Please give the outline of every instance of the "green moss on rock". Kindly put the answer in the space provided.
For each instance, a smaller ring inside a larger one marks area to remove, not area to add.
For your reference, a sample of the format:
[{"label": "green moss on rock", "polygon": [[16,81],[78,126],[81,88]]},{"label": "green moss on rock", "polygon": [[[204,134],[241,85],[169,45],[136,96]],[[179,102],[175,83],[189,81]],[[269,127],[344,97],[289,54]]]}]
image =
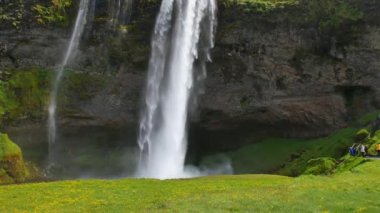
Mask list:
[{"label": "green moss on rock", "polygon": [[0,168],[0,184],[9,184],[14,183],[14,181],[8,174],[5,169]]},{"label": "green moss on rock", "polygon": [[104,88],[107,77],[98,74],[94,74],[82,72],[77,72],[73,70],[67,70],[66,73],[65,79],[62,85],[62,92],[63,96],[60,98],[65,98],[59,101],[64,105],[68,104],[74,100],[83,101],[89,100],[95,96],[98,92]]},{"label": "green moss on rock", "polygon": [[0,183],[9,183],[11,178],[15,182],[20,182],[25,181],[27,177],[27,173],[23,159],[22,152],[18,145],[17,145],[10,140],[7,134],[0,133]]},{"label": "green moss on rock", "polygon": [[25,162],[26,176],[28,180],[37,180],[43,178],[43,172],[34,164],[30,162]]},{"label": "green moss on rock", "polygon": [[358,131],[355,136],[355,142],[364,142],[368,140],[369,138],[369,131],[366,129],[362,129]]},{"label": "green moss on rock", "polygon": [[321,175],[329,175],[333,173],[337,165],[337,161],[335,159],[327,157],[324,157],[320,158],[312,159],[307,162],[307,166],[305,171],[304,174]]},{"label": "green moss on rock", "polygon": [[36,68],[34,68],[27,70],[14,70],[9,72],[9,76],[5,79],[0,80],[0,125],[6,123],[8,124],[15,121],[29,119],[36,119],[40,118],[45,114],[44,110],[48,100],[50,84],[50,72],[48,70]]}]

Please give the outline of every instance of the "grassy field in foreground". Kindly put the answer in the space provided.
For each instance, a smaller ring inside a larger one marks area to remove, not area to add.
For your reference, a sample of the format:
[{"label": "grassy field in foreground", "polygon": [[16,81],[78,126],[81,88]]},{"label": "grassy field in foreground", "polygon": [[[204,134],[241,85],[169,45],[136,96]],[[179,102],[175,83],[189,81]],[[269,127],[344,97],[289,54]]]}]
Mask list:
[{"label": "grassy field in foreground", "polygon": [[83,180],[0,186],[0,212],[138,212],[163,211],[190,212],[251,211],[270,212],[276,211],[285,212],[320,212],[324,211],[337,212],[380,212],[380,188],[379,184],[380,170],[380,161],[374,161],[363,164],[352,171],[334,175],[330,177],[314,176],[302,176],[295,178],[282,176],[260,175],[216,176],[179,180],[168,180],[162,181],[145,179],[95,180]]}]

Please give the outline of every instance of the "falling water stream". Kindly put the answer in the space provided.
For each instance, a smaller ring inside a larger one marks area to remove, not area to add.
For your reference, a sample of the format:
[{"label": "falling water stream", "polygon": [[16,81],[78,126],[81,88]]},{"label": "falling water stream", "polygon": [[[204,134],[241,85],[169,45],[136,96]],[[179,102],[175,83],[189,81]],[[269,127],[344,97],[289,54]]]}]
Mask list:
[{"label": "falling water stream", "polygon": [[49,163],[52,163],[52,155],[51,157],[53,147],[56,141],[56,131],[57,133],[56,124],[56,119],[57,99],[59,87],[63,76],[64,70],[68,63],[75,53],[75,50],[78,48],[80,39],[85,27],[86,23],[86,18],[88,13],[89,7],[89,0],[81,0],[79,7],[79,9],[76,20],[74,29],[71,36],[70,42],[67,49],[63,60],[60,66],[58,67],[55,79],[53,83],[52,90],[50,94],[50,101],[48,111],[48,131],[49,153]]},{"label": "falling water stream", "polygon": [[124,25],[128,23],[129,23],[132,12],[133,1],[131,0],[111,0],[110,9],[110,14],[111,22],[110,20],[111,28],[115,29],[117,26]]},{"label": "falling water stream", "polygon": [[194,94],[194,87],[197,81],[195,65],[196,61],[207,61],[199,59],[201,50],[208,59],[208,53],[213,45],[216,20],[216,0],[163,0],[161,5],[160,12],[157,18],[152,41],[152,51],[149,66],[144,110],[140,122],[140,129],[138,142],[141,152],[141,157],[137,176],[165,179],[170,178],[190,177],[195,175],[186,171],[184,164],[187,147],[187,120],[190,96]]}]

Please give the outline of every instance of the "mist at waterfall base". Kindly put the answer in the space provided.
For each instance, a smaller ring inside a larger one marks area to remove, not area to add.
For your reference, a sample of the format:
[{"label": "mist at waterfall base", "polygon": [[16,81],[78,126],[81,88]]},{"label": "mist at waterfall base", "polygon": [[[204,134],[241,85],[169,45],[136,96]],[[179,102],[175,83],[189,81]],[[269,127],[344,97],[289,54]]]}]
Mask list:
[{"label": "mist at waterfall base", "polygon": [[[182,64],[186,67],[182,70],[186,75],[185,79],[187,87],[179,90],[181,94],[179,103],[182,107],[177,111],[177,118],[183,117],[164,131],[169,131],[178,124],[180,131],[173,136],[184,138],[166,151],[175,155],[176,167],[176,174],[162,175],[161,166],[171,165],[160,162],[161,167],[157,167],[158,171],[152,170],[147,174],[148,170],[142,169],[141,165],[147,165],[140,159],[148,159],[141,154],[136,144],[137,137],[135,133],[136,128],[130,126],[125,129],[109,129],[102,127],[57,127],[56,121],[57,101],[60,85],[64,75],[65,68],[69,67],[78,50],[79,44],[83,33],[91,24],[91,5],[95,2],[88,0],[81,0],[73,31],[62,62],[58,67],[51,93],[49,107],[48,128],[21,131],[17,133],[22,140],[31,141],[31,143],[21,145],[26,150],[25,155],[41,166],[45,165],[46,158],[49,164],[48,171],[50,177],[62,179],[71,178],[109,178],[134,177],[174,178],[199,176],[226,173],[232,173],[231,163],[227,157],[222,156],[211,162],[204,164],[198,160],[189,162],[198,166],[184,166],[187,142],[186,120],[188,108],[196,101],[196,95],[202,91],[200,85],[206,76],[205,69],[205,63],[209,58],[209,51],[213,45],[213,37],[215,26],[215,1],[184,2],[164,0],[162,8],[168,9],[161,12],[157,23],[162,23],[157,25],[153,41],[153,49],[149,73],[153,73],[155,69],[160,70],[153,75],[163,75],[176,69]],[[110,27],[115,30],[115,26],[127,23],[130,14],[125,14],[126,9],[114,7],[114,10],[110,10],[109,19]],[[160,122],[160,114],[157,110],[162,110],[165,106],[166,112],[172,111],[168,105],[179,100],[177,96],[166,100],[157,100],[157,108],[150,112],[152,116],[153,122]],[[171,88],[178,88],[167,77],[162,76],[157,88],[163,91],[156,93],[151,90],[153,98],[158,98]],[[132,0],[114,0],[114,6],[120,4],[131,8]],[[49,150],[45,151],[40,148],[46,139],[49,145]],[[179,19],[184,19],[187,27],[181,30]],[[151,137],[156,134],[155,129],[159,123],[152,125]],[[179,38],[171,47],[168,42],[175,37]],[[160,52],[161,45],[165,46],[165,52]],[[168,64],[169,61],[178,61],[177,64]],[[181,153],[176,153],[177,147],[181,147]],[[182,13],[176,12],[181,6],[183,9]],[[186,44],[184,49],[180,48],[182,44]],[[171,19],[164,21],[169,15]],[[156,34],[163,32],[162,36]],[[141,133],[138,141],[142,139]],[[158,85],[147,85],[155,87]],[[45,138],[40,136],[45,134]],[[152,81],[151,77],[148,81]]]},{"label": "mist at waterfall base", "polygon": [[[56,145],[57,152],[55,158],[59,164],[49,170],[48,178],[57,179],[72,179],[95,178],[110,179],[130,177],[136,177],[135,174],[137,168],[140,152],[136,142],[137,138],[136,125],[133,125],[115,128],[116,127],[94,126],[66,126],[60,129],[59,136],[59,141]],[[195,165],[198,167],[187,167],[194,173],[201,175],[208,175],[225,173],[231,169],[230,159],[228,154],[214,154],[224,152],[220,150],[215,150],[206,142],[222,144],[229,144],[231,140],[235,140],[237,136],[241,136],[240,140],[247,136],[247,133],[238,128],[235,133],[224,130],[211,130],[201,129],[191,126],[189,134],[189,149],[186,158],[186,163]],[[24,158],[41,168],[45,165],[48,156],[46,130],[45,126],[25,126],[27,127],[11,129],[7,131],[12,139],[17,142],[23,151]],[[233,135],[233,139],[228,136]]]},{"label": "mist at waterfall base", "polygon": [[184,178],[219,173],[232,173],[232,168],[227,161],[216,167],[214,171],[206,169],[201,170],[192,166],[185,166],[185,160],[187,149],[187,124],[188,110],[198,92],[195,87],[206,77],[205,66],[206,61],[210,60],[209,52],[214,44],[214,33],[216,25],[216,2],[212,0],[184,1],[179,0],[163,0],[156,23],[152,40],[152,49],[148,73],[145,104],[140,123],[140,129],[138,142],[141,152],[141,156],[137,173],[137,177],[143,177],[164,179],[171,178]]}]

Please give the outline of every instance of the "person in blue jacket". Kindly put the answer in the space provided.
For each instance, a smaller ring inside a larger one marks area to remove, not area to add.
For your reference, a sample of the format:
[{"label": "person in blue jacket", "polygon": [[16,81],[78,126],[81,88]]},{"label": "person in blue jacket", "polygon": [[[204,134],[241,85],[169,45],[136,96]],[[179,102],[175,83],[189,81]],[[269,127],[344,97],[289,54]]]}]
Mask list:
[{"label": "person in blue jacket", "polygon": [[355,143],[350,147],[349,148],[349,153],[351,156],[355,156],[356,154],[356,147],[355,149],[356,144]]}]

